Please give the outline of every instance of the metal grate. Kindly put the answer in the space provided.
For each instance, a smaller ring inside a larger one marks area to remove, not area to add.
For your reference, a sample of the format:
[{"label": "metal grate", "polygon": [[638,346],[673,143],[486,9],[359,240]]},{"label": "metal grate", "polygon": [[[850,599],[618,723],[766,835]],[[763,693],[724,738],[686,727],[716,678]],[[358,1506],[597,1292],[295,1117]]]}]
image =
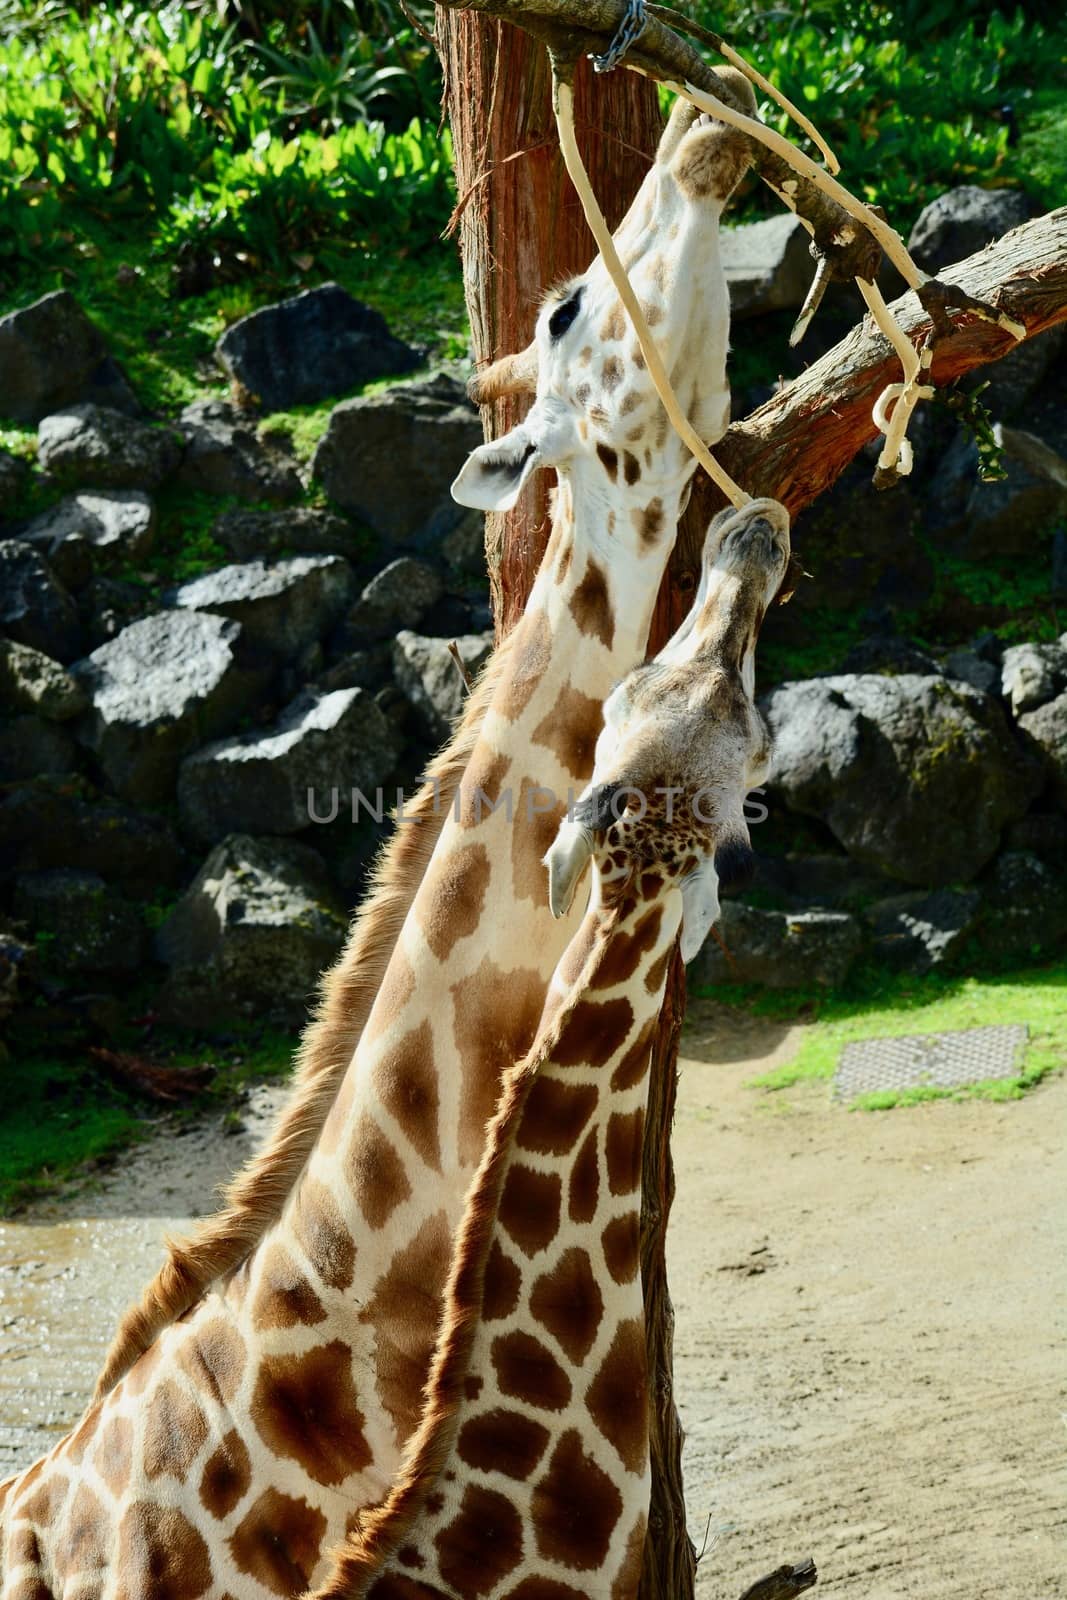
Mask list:
[{"label": "metal grate", "polygon": [[834,1079],[833,1098],[842,1102],[873,1092],[928,1086],[950,1088],[1016,1075],[1021,1070],[1022,1052],[1028,1035],[1025,1024],[992,1026],[920,1036],[878,1038],[845,1044]]}]

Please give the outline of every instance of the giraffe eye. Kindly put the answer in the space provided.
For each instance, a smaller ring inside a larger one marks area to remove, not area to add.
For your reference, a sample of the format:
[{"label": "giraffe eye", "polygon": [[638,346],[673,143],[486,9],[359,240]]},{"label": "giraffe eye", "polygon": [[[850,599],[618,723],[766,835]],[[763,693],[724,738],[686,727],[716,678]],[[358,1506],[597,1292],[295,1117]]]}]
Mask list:
[{"label": "giraffe eye", "polygon": [[549,320],[548,326],[550,335],[554,339],[561,337],[572,325],[580,309],[582,292],[580,287],[565,301],[555,308]]}]

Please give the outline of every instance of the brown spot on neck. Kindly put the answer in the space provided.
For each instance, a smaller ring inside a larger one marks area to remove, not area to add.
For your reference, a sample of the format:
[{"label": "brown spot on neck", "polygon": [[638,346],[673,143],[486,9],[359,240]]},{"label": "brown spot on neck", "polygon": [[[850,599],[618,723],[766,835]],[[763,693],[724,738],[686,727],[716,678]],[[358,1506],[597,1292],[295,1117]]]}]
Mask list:
[{"label": "brown spot on neck", "polygon": [[618,456],[615,450],[603,442],[599,442],[596,447],[596,452],[611,482],[617,481],[618,471]]},{"label": "brown spot on neck", "polygon": [[631,487],[638,482],[641,476],[641,470],[638,459],[627,449],[623,456],[623,468],[625,483]]},{"label": "brown spot on neck", "polygon": [[580,631],[586,635],[598,638],[607,649],[611,649],[614,641],[615,622],[607,578],[604,569],[590,555],[583,577],[569,599],[569,609]]}]

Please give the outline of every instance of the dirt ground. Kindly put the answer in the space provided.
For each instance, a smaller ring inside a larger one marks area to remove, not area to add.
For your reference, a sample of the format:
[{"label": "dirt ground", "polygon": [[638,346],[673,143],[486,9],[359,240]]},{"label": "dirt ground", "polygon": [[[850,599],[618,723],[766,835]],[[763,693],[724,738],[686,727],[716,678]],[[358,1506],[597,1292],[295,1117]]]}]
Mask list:
[{"label": "dirt ground", "polygon": [[[675,1140],[678,1186],[671,1251],[678,1398],[688,1436],[686,1466],[690,1529],[700,1547],[710,1518],[711,1539],[697,1579],[699,1600],[734,1600],[746,1584],[786,1559],[815,1556],[822,1591],[889,1600],[1056,1600],[1067,1595],[1064,1498],[1064,1330],[1067,1079],[1056,1079],[1017,1103],[939,1103],[878,1114],[853,1114],[830,1103],[824,1082],[769,1095],[746,1086],[753,1075],[796,1049],[796,1032],[763,1022],[723,1022],[697,1005],[685,1039]],[[279,1092],[261,1088],[252,1095],[237,1135],[208,1120],[177,1136],[171,1124],[109,1172],[0,1226],[0,1475],[31,1459],[76,1418],[117,1315],[156,1261],[162,1233],[209,1205],[211,1191],[258,1140]]]}]

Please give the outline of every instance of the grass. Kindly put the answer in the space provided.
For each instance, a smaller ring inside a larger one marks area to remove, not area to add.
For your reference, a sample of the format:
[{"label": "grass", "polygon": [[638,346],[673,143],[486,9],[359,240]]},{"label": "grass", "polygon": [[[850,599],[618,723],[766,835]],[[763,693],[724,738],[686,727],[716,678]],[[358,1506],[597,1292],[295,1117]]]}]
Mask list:
[{"label": "grass", "polygon": [[831,994],[802,991],[760,992],[729,985],[702,991],[710,997],[775,1019],[810,1021],[794,1059],[752,1080],[753,1086],[776,1092],[801,1082],[831,1079],[844,1045],[855,1040],[928,1034],[1000,1024],[1023,1023],[1030,1029],[1020,1074],[954,1089],[927,1087],[865,1095],[852,1102],[853,1109],[879,1110],[937,1099],[1017,1100],[1050,1073],[1067,1066],[1067,961],[1061,960],[1047,966],[991,976],[886,976],[868,969],[844,991]]}]

